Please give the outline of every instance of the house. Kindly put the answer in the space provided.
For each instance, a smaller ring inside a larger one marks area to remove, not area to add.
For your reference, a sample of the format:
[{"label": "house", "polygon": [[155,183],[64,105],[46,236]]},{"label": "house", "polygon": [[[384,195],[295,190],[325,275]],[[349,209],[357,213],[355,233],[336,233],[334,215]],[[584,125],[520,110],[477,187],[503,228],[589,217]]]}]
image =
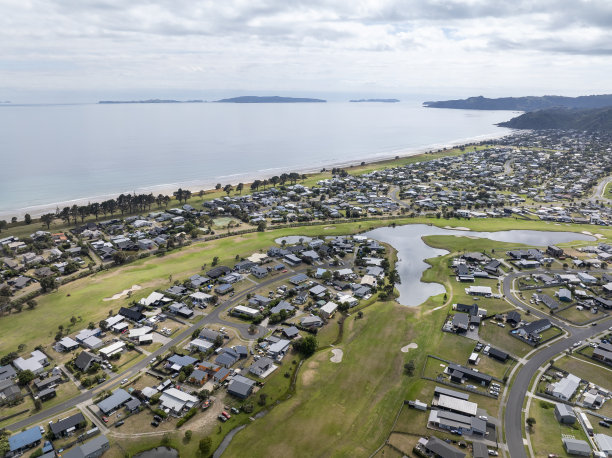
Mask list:
[{"label": "house", "polygon": [[213,373],[213,382],[217,384],[222,383],[232,372],[230,369],[223,367],[217,371]]},{"label": "house", "polygon": [[327,302],[325,305],[320,308],[320,313],[322,317],[326,319],[330,319],[334,314],[338,307],[337,303],[331,302]]},{"label": "house", "polygon": [[224,348],[222,352],[215,359],[215,364],[227,368],[231,367],[234,364],[240,359],[238,353],[232,349],[228,348]]},{"label": "house", "polygon": [[450,458],[465,458],[466,454],[457,448],[452,446],[444,441],[432,435],[424,445],[426,451],[430,453],[433,457]]},{"label": "house", "polygon": [[560,258],[564,256],[564,252],[562,249],[555,246],[548,246],[546,250],[546,253],[553,257]]},{"label": "house", "polygon": [[30,370],[33,374],[38,374],[42,372],[44,367],[49,364],[47,357],[45,354],[38,350],[34,350],[36,351],[31,352],[31,357],[27,359],[20,357],[14,360],[12,364],[16,368],[18,372],[21,371]]},{"label": "house", "polygon": [[307,281],[308,281],[308,276],[302,273],[301,273],[294,276],[289,279],[289,282],[297,286],[298,285]]},{"label": "house", "polygon": [[224,284],[219,285],[215,288],[215,292],[219,295],[223,295],[233,291],[234,287],[233,285],[228,283],[224,283]]},{"label": "house", "polygon": [[228,393],[241,399],[245,399],[252,393],[255,381],[240,375],[235,375],[230,382],[227,388]]},{"label": "house", "polygon": [[258,377],[262,377],[267,372],[272,370],[276,367],[273,360],[267,357],[262,357],[254,362],[249,368],[249,372],[254,375]]},{"label": "house", "polygon": [[270,345],[267,350],[267,354],[271,357],[277,359],[277,360],[283,357],[288,350],[291,342],[289,340],[281,339],[276,342]]},{"label": "house", "polygon": [[320,298],[324,297],[328,289],[321,285],[316,285],[309,289],[309,293],[314,297],[316,298]]},{"label": "house", "polygon": [[280,313],[283,309],[287,312],[293,312],[295,309],[295,307],[285,301],[280,301],[277,305],[271,308],[270,311],[273,314]]},{"label": "house", "polygon": [[142,326],[142,327],[131,329],[128,334],[128,338],[131,340],[139,340],[139,338],[148,334],[152,332],[153,328],[149,326]]},{"label": "house", "polygon": [[483,420],[473,416],[468,416],[456,413],[442,410],[432,410],[430,412],[428,422],[436,427],[450,431],[453,430],[457,431],[462,434],[471,434],[484,436],[486,432],[486,422]]},{"label": "house", "polygon": [[232,310],[232,314],[245,316],[249,318],[253,318],[259,315],[259,310],[244,306],[240,305],[235,307]]},{"label": "house", "polygon": [[165,297],[162,293],[157,292],[153,291],[155,292],[150,293],[148,297],[140,299],[139,304],[145,306],[149,307],[152,306],[157,306],[161,304]]},{"label": "house", "polygon": [[118,313],[122,316],[129,320],[137,323],[141,321],[146,318],[144,314],[139,310],[134,308],[129,308],[121,307]]},{"label": "house", "polygon": [[12,379],[7,379],[0,381],[0,405],[10,404],[18,401],[22,399],[23,397],[21,390],[15,383]]},{"label": "house", "polygon": [[571,302],[572,300],[572,292],[565,288],[561,288],[557,293],[557,297],[558,297],[560,301],[567,302]]},{"label": "house", "polygon": [[289,326],[291,327],[284,328],[282,332],[287,338],[292,339],[298,336],[299,332],[298,328],[294,326]]},{"label": "house", "polygon": [[469,316],[464,313],[456,313],[453,315],[452,324],[453,329],[456,333],[467,332],[469,325]]},{"label": "house", "polygon": [[206,285],[209,281],[210,283],[210,278],[202,276],[198,274],[196,274],[190,277],[190,283],[193,289],[194,288],[198,288],[203,285]]},{"label": "house", "polygon": [[114,391],[112,395],[108,397],[96,404],[96,405],[102,413],[102,414],[107,415],[115,411],[127,403],[132,397],[124,390],[120,388]]},{"label": "house", "polygon": [[540,339],[540,333],[548,329],[552,326],[551,322],[547,319],[541,319],[528,323],[524,326],[512,331],[512,333],[518,336],[528,340],[536,341]]},{"label": "house", "polygon": [[38,446],[40,443],[42,438],[41,429],[39,426],[34,426],[26,430],[16,434],[8,438],[9,450],[14,456],[29,449]]},{"label": "house", "polygon": [[214,344],[210,341],[198,338],[193,340],[189,343],[189,347],[191,351],[194,351],[205,352],[213,348]]},{"label": "house", "polygon": [[187,288],[181,285],[174,285],[164,291],[171,296],[180,297],[184,295],[188,292]]},{"label": "house", "polygon": [[300,324],[302,326],[306,328],[308,328],[321,327],[324,323],[322,319],[320,317],[312,315],[313,316],[308,316],[301,319]]},{"label": "house", "polygon": [[67,451],[62,453],[62,458],[97,458],[103,455],[106,451],[110,449],[110,444],[105,435],[98,435],[92,439]]},{"label": "house", "polygon": [[189,383],[201,386],[205,384],[208,379],[208,372],[200,370],[201,369],[195,369],[190,375],[188,379]]},{"label": "house", "polygon": [[266,277],[268,275],[268,271],[266,268],[259,266],[255,266],[251,268],[250,273],[257,278],[261,279],[262,278]]},{"label": "house", "polygon": [[169,306],[169,312],[180,316],[185,318],[189,318],[193,316],[194,314],[193,310],[188,307],[183,303],[177,303],[175,302]]},{"label": "house", "polygon": [[550,385],[550,394],[555,397],[565,401],[569,401],[577,390],[581,380],[580,378],[572,374],[569,374],[563,378],[559,381]]},{"label": "house", "polygon": [[178,415],[185,409],[190,409],[196,405],[198,401],[197,397],[188,394],[175,388],[169,388],[162,393],[159,400],[162,408],[170,410],[173,414]]},{"label": "house", "polygon": [[207,277],[214,280],[221,277],[221,276],[226,275],[231,272],[230,268],[226,266],[217,266],[210,270],[206,273]]},{"label": "house", "polygon": [[86,351],[82,351],[75,360],[74,364],[79,370],[83,372],[87,372],[91,365],[93,363],[97,361],[97,357],[93,354]]},{"label": "house", "polygon": [[488,352],[489,356],[501,362],[506,362],[509,356],[507,353],[492,347],[491,347]]},{"label": "house", "polygon": [[506,315],[506,322],[511,325],[515,326],[519,324],[521,320],[521,316],[519,312],[512,310],[513,311],[509,311]]},{"label": "house", "polygon": [[16,372],[12,366],[7,365],[5,366],[0,366],[0,382],[5,380],[12,379],[16,377]]},{"label": "house", "polygon": [[612,437],[608,435],[599,433],[594,435],[593,438],[598,449],[603,452],[609,457],[612,457]]},{"label": "house", "polygon": [[214,343],[218,338],[222,338],[222,334],[216,331],[207,328],[203,328],[200,332],[199,337]]},{"label": "house", "polygon": [[100,353],[103,357],[107,359],[116,354],[118,354],[122,352],[126,345],[125,342],[121,341],[117,341],[99,350]]},{"label": "house", "polygon": [[465,293],[470,295],[481,296],[489,297],[492,295],[492,291],[490,287],[486,286],[475,286],[473,285],[465,289]]},{"label": "house", "polygon": [[190,365],[192,366],[197,363],[197,359],[190,356],[183,356],[175,354],[167,359],[166,368],[175,372],[179,372],[182,368]]},{"label": "house", "polygon": [[38,392],[48,388],[56,385],[62,382],[61,376],[57,375],[41,379],[38,378],[33,381],[34,386]]},{"label": "house", "polygon": [[87,425],[87,421],[81,412],[75,414],[54,423],[50,423],[49,427],[55,439],[72,435],[77,429],[81,429]]},{"label": "house", "polygon": [[564,448],[569,455],[583,456],[587,456],[587,457],[591,455],[591,447],[586,441],[573,438],[562,437],[562,440]]},{"label": "house", "polygon": [[201,292],[198,291],[190,295],[189,296],[193,304],[198,305],[202,305],[207,303],[211,300],[213,296],[212,295]]},{"label": "house", "polygon": [[39,392],[37,396],[41,401],[45,401],[54,397],[57,395],[56,390],[55,388],[49,388]]}]

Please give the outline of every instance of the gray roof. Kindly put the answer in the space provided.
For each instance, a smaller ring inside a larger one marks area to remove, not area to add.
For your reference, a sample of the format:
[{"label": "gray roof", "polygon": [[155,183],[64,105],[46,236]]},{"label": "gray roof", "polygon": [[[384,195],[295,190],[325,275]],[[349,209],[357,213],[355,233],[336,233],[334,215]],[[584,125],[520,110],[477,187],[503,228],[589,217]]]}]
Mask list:
[{"label": "gray roof", "polygon": [[591,448],[587,442],[583,440],[574,439],[566,438],[562,438],[563,443],[565,448],[569,454],[575,454],[587,456],[590,456]]},{"label": "gray roof", "polygon": [[228,385],[228,393],[232,394],[239,397],[246,397],[250,394],[255,383],[255,381],[239,375],[235,375]]},{"label": "gray roof", "polygon": [[63,453],[62,456],[64,458],[83,458],[91,456],[99,456],[101,451],[107,450],[109,447],[109,442],[105,435],[99,435],[87,442],[79,446],[73,448],[68,451]]},{"label": "gray roof", "polygon": [[555,407],[555,410],[558,415],[563,416],[570,416],[575,418],[575,415],[572,408],[569,406],[565,404],[561,403],[557,403]]},{"label": "gray roof", "polygon": [[86,421],[82,413],[79,412],[69,417],[54,423],[50,423],[50,428],[53,434],[57,435],[61,434],[67,430],[80,424]]},{"label": "gray roof", "polygon": [[97,407],[104,413],[110,412],[116,409],[126,403],[131,397],[125,390],[121,389],[117,389],[111,396],[103,400],[97,404]]},{"label": "gray roof", "polygon": [[12,378],[16,377],[16,372],[12,366],[8,365],[4,366],[0,366],[0,380],[3,380]]},{"label": "gray roof", "polygon": [[434,436],[431,436],[426,445],[426,448],[437,455],[443,458],[463,458],[467,455],[460,450],[450,445]]}]

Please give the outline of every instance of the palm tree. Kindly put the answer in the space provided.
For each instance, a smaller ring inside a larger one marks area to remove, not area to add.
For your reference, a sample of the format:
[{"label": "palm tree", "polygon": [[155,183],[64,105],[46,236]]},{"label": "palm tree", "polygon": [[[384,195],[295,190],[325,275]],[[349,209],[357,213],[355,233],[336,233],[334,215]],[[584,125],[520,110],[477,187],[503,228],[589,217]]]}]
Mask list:
[{"label": "palm tree", "polygon": [[51,213],[46,213],[48,214],[43,214],[40,219],[45,224],[46,224],[48,230],[50,227],[50,225],[55,218],[55,214]]},{"label": "palm tree", "polygon": [[228,197],[233,188],[231,184],[227,184],[223,189],[226,193]]},{"label": "palm tree", "polygon": [[236,187],[236,191],[240,193],[241,195],[244,185],[243,183],[238,183],[238,185]]}]

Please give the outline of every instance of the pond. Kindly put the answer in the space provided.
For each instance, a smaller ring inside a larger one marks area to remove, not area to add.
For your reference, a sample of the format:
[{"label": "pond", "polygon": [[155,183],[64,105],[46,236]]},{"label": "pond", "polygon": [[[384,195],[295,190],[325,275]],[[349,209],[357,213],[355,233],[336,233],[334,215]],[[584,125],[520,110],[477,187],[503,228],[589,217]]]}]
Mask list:
[{"label": "pond", "polygon": [[303,243],[306,244],[311,242],[313,238],[305,236],[294,235],[292,236],[287,236],[275,239],[275,243],[281,245],[283,241],[288,245],[295,245],[299,243]]},{"label": "pond", "polygon": [[585,241],[593,241],[597,238],[582,233],[523,230],[515,230],[492,232],[461,231],[420,224],[391,227],[385,227],[372,230],[362,235],[392,245],[398,252],[398,260],[396,267],[401,279],[401,284],[396,285],[400,294],[398,301],[401,305],[418,306],[432,296],[444,293],[445,289],[443,285],[436,283],[422,283],[421,279],[423,272],[430,266],[423,260],[447,254],[446,250],[429,247],[424,242],[421,237],[431,235],[444,235],[465,236],[490,239],[494,241],[505,242],[537,246],[545,246],[578,240]]},{"label": "pond", "polygon": [[134,456],[134,458],[178,458],[179,456],[178,451],[172,448],[166,447],[158,447],[156,448],[142,452]]}]

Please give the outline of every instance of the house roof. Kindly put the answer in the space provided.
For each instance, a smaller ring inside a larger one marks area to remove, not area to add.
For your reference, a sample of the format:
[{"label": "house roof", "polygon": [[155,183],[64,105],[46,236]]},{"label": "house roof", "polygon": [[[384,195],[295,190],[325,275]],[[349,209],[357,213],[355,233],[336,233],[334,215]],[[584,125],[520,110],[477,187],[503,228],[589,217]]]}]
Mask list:
[{"label": "house roof", "polygon": [[111,396],[103,400],[96,405],[104,413],[112,411],[119,407],[128,401],[131,397],[125,390],[121,389],[117,389]]},{"label": "house roof", "polygon": [[464,458],[466,454],[454,447],[432,435],[426,444],[426,448],[430,451],[443,458]]},{"label": "house roof", "polygon": [[39,426],[34,426],[29,429],[9,437],[9,447],[10,451],[14,451],[19,450],[41,440],[42,438],[41,432]]},{"label": "house roof", "polygon": [[99,452],[105,450],[109,448],[109,442],[105,435],[99,435],[88,441],[79,446],[73,448],[68,451],[63,453],[62,456],[64,458],[83,458],[93,456],[98,456]]},{"label": "house roof", "polygon": [[57,435],[61,434],[67,430],[80,424],[86,421],[82,413],[79,412],[69,417],[50,424],[50,428],[53,434]]},{"label": "house roof", "polygon": [[569,454],[586,454],[586,456],[589,456],[591,452],[591,448],[587,442],[583,440],[580,440],[571,438],[567,438],[563,437],[562,440],[564,445],[566,449]]}]

